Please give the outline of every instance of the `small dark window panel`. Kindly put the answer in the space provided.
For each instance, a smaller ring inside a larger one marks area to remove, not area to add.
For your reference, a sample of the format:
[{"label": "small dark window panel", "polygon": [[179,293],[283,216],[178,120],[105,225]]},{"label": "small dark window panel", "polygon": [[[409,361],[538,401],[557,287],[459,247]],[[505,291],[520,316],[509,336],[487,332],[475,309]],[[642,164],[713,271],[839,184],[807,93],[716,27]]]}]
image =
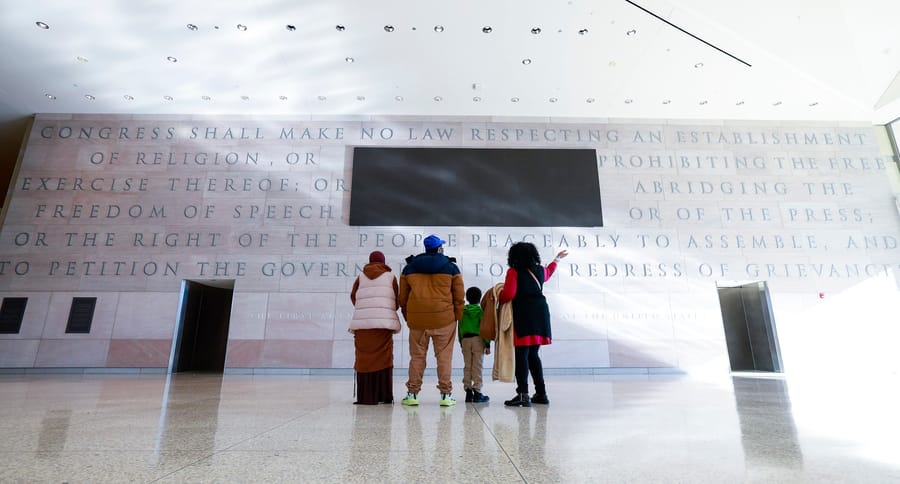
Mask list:
[{"label": "small dark window panel", "polygon": [[20,297],[15,297],[11,298],[4,298],[0,307],[0,334],[18,334],[23,320],[28,298]]},{"label": "small dark window panel", "polygon": [[97,298],[79,298],[77,297],[73,299],[66,329],[66,333],[90,333],[94,310]]},{"label": "small dark window panel", "polygon": [[482,149],[460,148],[361,148],[354,148],[349,223],[353,226],[386,226],[579,227],[603,227],[596,152],[592,149]]}]

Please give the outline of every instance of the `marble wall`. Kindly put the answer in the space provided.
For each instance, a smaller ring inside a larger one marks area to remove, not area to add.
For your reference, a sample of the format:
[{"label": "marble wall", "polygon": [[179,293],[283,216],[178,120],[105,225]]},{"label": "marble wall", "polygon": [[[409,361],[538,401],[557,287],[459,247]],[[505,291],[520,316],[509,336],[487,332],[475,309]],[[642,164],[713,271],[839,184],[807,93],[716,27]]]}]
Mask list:
[{"label": "marble wall", "polygon": [[[900,215],[895,204],[897,163],[879,149],[873,127],[844,124],[460,118],[269,118],[175,116],[39,115],[35,121],[6,206],[0,240],[0,296],[30,298],[19,334],[0,334],[0,368],[166,368],[177,317],[182,279],[235,281],[226,364],[228,368],[352,368],[353,344],[347,328],[352,306],[347,295],[370,250],[382,250],[398,275],[405,257],[421,251],[421,238],[433,232],[449,242],[445,252],[457,258],[466,284],[485,288],[503,280],[507,249],[513,241],[532,240],[547,260],[563,248],[571,253],[547,287],[554,325],[554,343],[543,351],[547,368],[727,372],[728,362],[716,287],[759,281],[768,282],[786,371],[896,369],[897,309],[900,262]],[[417,147],[596,148],[604,227],[357,227],[348,225],[353,146]],[[91,333],[64,333],[72,297],[98,297]],[[404,367],[408,361],[405,330],[396,337],[395,366]]]}]

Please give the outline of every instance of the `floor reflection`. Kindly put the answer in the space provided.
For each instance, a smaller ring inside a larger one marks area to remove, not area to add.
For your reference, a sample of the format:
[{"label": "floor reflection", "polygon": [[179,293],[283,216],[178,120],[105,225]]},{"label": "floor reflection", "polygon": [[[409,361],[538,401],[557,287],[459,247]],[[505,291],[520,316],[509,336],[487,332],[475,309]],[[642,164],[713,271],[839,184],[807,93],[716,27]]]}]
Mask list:
[{"label": "floor reflection", "polygon": [[542,405],[534,405],[531,409],[525,408],[509,409],[515,413],[518,426],[518,453],[522,470],[527,469],[527,474],[540,476],[542,480],[549,482],[561,482],[561,475],[556,465],[548,463],[545,453],[548,436],[548,425],[547,420],[550,410],[548,406]]},{"label": "floor reflection", "polygon": [[736,377],[732,377],[736,407],[740,423],[741,439],[747,469],[759,466],[777,467],[789,469],[801,469],[803,465],[803,456],[794,419],[787,382],[780,378]]},{"label": "floor reflection", "polygon": [[219,408],[221,400],[222,375],[183,373],[168,375],[163,392],[156,443],[155,453],[171,451],[199,451],[212,453],[215,449],[218,426]]},{"label": "floor reflection", "polygon": [[41,421],[40,428],[40,432],[38,437],[37,450],[41,453],[43,457],[56,457],[64,450],[71,421],[72,415],[72,410],[68,409],[64,410],[48,410]]}]

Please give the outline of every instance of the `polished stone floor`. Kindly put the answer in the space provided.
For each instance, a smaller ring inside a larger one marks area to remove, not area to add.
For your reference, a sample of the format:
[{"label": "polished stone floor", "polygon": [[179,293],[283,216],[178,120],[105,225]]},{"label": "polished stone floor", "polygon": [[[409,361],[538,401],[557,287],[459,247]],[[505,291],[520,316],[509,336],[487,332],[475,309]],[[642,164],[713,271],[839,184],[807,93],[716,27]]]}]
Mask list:
[{"label": "polished stone floor", "polygon": [[[484,391],[494,399],[488,404],[464,404],[441,409],[433,376],[426,376],[420,408],[406,408],[401,405],[354,406],[353,376],[192,374],[162,375],[19,375],[0,375],[0,482],[472,482],[688,482],[862,482],[871,483],[900,482],[900,403],[897,380],[855,379],[795,382],[788,378],[725,375],[714,379],[643,375],[547,376],[551,405],[506,409],[501,401],[512,396],[512,384],[488,383]],[[405,370],[395,370],[395,398],[402,398]]]}]

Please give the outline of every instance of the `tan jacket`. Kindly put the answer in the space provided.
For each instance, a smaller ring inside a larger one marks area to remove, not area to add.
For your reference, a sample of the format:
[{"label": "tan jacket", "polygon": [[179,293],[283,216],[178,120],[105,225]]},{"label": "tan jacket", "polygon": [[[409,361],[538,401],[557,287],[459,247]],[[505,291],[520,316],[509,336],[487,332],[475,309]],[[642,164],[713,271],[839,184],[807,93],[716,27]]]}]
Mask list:
[{"label": "tan jacket", "polygon": [[[512,308],[512,304],[508,302],[503,304],[499,305],[497,318],[496,339],[494,354],[494,364],[491,378],[495,381],[510,382],[514,381],[515,369],[515,353]],[[499,283],[492,288],[496,298],[499,300],[499,292],[502,290],[504,283]]]}]

